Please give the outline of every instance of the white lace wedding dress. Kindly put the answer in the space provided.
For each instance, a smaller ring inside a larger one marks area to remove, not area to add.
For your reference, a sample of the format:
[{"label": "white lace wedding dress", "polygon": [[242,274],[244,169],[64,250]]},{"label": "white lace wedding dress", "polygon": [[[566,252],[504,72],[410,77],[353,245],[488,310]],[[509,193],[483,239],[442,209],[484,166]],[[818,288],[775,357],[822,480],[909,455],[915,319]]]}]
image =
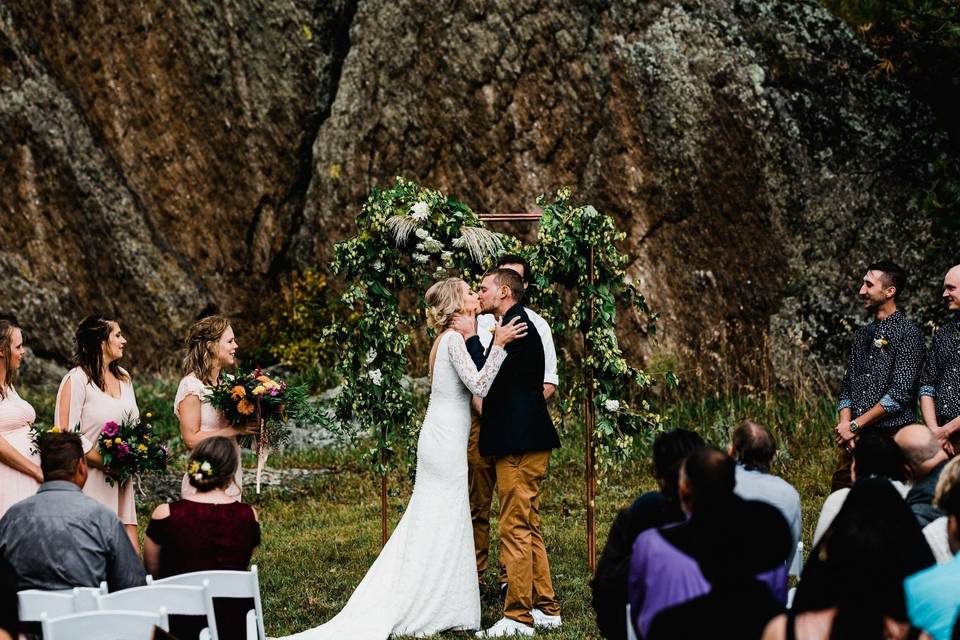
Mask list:
[{"label": "white lace wedding dress", "polygon": [[453,330],[441,335],[437,349],[429,404],[418,441],[415,485],[407,509],[387,543],[343,609],[327,623],[282,640],[384,640],[391,635],[425,636],[452,629],[478,629],[480,624],[480,602],[467,483],[467,445],[470,428],[470,394],[485,396],[506,356],[503,348],[493,347],[483,368],[478,372],[467,351],[463,337]]}]

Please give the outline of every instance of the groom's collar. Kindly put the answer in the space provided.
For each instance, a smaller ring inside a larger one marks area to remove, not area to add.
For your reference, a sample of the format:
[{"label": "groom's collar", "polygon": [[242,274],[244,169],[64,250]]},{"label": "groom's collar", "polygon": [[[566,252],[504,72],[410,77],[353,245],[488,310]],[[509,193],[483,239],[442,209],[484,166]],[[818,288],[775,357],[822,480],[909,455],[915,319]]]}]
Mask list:
[{"label": "groom's collar", "polygon": [[510,318],[514,316],[520,315],[523,310],[522,303],[517,303],[512,306],[503,314],[502,318],[505,319]]}]

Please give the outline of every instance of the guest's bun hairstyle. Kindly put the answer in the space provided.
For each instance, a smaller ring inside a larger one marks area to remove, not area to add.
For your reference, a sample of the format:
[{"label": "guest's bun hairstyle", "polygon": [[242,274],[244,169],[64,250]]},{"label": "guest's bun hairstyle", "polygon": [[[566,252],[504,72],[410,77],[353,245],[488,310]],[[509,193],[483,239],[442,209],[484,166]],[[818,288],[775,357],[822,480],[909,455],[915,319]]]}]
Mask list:
[{"label": "guest's bun hairstyle", "polygon": [[19,329],[18,325],[11,320],[5,319],[0,319],[0,356],[4,365],[3,373],[3,377],[0,381],[0,399],[6,399],[6,388],[14,384],[16,372],[10,365],[12,358],[12,337],[15,330]]},{"label": "guest's bun hairstyle", "polygon": [[[90,380],[101,390],[105,390],[105,383],[102,371],[103,357],[102,345],[108,340],[116,322],[96,314],[85,317],[77,327],[74,338],[75,352],[73,359],[74,366],[81,368]],[[109,366],[111,373],[119,380],[127,380],[127,376],[123,372],[118,363],[114,360]]]},{"label": "guest's bun hairstyle", "polygon": [[230,326],[229,320],[223,316],[213,315],[202,319],[194,323],[190,328],[184,344],[185,354],[182,363],[182,374],[186,376],[192,373],[204,383],[211,384],[215,382],[211,377],[216,351],[216,346],[224,333]]},{"label": "guest's bun hairstyle", "polygon": [[201,493],[211,491],[215,489],[226,489],[234,480],[236,470],[239,464],[239,454],[234,442],[228,438],[220,436],[214,436],[203,440],[192,450],[187,467],[187,477],[190,484]]},{"label": "guest's bun hairstyle", "polygon": [[437,332],[442,331],[448,327],[452,316],[463,309],[463,302],[462,285],[464,281],[460,278],[452,277],[434,283],[427,291],[425,295],[425,301],[427,305],[426,318],[429,327]]},{"label": "guest's bun hairstyle", "polygon": [[73,432],[44,432],[39,439],[40,463],[44,481],[65,480],[72,480],[76,472],[78,465],[84,454],[80,436]]},{"label": "guest's bun hairstyle", "polygon": [[495,286],[500,287],[505,286],[509,288],[511,292],[511,296],[514,303],[521,303],[524,297],[524,281],[517,272],[511,269],[496,268],[488,270],[484,275],[484,278],[492,276],[494,277]]}]

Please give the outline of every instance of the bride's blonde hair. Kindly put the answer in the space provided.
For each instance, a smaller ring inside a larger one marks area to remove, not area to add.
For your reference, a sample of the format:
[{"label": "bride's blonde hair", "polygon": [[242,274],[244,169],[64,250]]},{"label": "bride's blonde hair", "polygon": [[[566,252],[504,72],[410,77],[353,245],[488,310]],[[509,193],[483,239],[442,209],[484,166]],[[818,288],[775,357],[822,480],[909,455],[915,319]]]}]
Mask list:
[{"label": "bride's blonde hair", "polygon": [[452,316],[463,308],[462,284],[464,281],[460,278],[452,277],[434,283],[427,291],[425,295],[425,301],[427,305],[426,316],[428,326],[435,331],[441,331],[447,327]]}]

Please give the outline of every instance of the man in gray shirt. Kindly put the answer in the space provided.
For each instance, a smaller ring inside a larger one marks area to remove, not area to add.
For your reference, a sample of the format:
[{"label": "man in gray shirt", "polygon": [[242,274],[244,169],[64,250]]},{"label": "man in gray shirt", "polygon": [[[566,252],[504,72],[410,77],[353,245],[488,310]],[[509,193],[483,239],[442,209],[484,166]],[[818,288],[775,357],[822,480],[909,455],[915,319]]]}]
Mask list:
[{"label": "man in gray shirt", "polygon": [[77,587],[98,587],[105,579],[111,592],[145,584],[145,571],[118,517],[103,505],[82,493],[88,472],[79,435],[73,433],[46,433],[40,439],[40,456],[44,482],[36,494],[12,506],[0,521],[0,554],[13,566],[18,589],[62,590]]}]

